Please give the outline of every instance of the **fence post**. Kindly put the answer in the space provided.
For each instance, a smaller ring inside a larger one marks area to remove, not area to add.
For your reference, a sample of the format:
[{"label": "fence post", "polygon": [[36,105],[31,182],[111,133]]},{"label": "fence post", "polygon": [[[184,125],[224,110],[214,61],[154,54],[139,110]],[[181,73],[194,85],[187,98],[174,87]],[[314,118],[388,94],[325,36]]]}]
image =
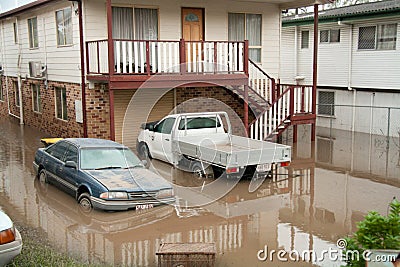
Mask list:
[{"label": "fence post", "polygon": [[146,72],[149,77],[150,75],[150,50],[149,41],[146,41]]}]

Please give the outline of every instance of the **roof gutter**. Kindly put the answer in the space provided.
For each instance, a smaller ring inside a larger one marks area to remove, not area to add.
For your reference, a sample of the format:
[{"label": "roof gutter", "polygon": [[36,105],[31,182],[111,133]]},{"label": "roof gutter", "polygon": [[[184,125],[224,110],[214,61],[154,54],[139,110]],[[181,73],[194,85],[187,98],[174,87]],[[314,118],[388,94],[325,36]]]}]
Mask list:
[{"label": "roof gutter", "polygon": [[0,14],[0,19],[4,19],[10,17],[18,15],[18,14],[26,11],[27,10],[40,7],[51,2],[61,1],[59,0],[38,0],[33,2],[32,2],[14,9],[8,11]]}]

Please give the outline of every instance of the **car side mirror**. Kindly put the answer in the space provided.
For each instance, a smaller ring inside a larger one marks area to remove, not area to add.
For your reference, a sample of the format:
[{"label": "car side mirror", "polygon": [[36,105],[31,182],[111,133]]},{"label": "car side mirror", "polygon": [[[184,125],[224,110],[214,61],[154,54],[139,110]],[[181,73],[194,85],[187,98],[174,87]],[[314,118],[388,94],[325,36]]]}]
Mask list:
[{"label": "car side mirror", "polygon": [[73,161],[66,161],[65,163],[65,167],[77,169],[77,164]]}]

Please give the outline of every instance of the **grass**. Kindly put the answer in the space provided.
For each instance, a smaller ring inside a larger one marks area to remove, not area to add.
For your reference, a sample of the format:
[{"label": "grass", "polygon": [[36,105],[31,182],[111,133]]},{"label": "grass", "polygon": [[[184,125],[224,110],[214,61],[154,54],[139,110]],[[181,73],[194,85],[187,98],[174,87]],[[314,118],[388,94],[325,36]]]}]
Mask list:
[{"label": "grass", "polygon": [[44,235],[40,230],[32,228],[19,225],[16,225],[21,234],[23,241],[23,246],[21,254],[14,259],[7,267],[11,267],[16,266],[20,267],[29,266],[62,266],[69,267],[67,266],[89,267],[93,267],[102,266],[104,265],[95,265],[83,262],[73,258],[64,253],[59,252],[54,246],[52,246]]}]

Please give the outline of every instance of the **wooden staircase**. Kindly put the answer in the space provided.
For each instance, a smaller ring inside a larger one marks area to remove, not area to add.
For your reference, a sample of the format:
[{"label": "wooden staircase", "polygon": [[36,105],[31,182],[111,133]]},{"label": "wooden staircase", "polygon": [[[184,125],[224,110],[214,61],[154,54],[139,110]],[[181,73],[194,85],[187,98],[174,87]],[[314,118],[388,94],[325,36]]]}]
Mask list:
[{"label": "wooden staircase", "polygon": [[[278,136],[282,134],[289,126],[303,124],[310,124],[315,123],[316,114],[313,114],[313,106],[315,102],[313,99],[312,86],[306,85],[297,85],[279,84],[256,64],[249,59],[248,104],[256,117],[249,125],[249,136],[254,139],[259,140],[265,140],[276,141]],[[237,94],[244,96],[244,91],[236,90]]]}]

